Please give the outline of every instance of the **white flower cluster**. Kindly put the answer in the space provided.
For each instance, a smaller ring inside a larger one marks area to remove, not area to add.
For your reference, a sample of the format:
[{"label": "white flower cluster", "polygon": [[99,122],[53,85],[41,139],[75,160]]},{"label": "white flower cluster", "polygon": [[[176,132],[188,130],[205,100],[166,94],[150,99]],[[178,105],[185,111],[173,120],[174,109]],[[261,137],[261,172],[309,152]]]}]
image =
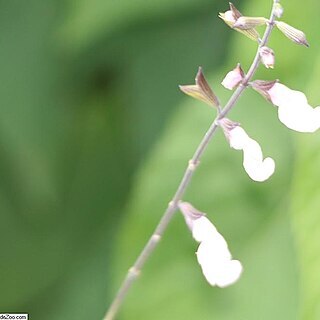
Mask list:
[{"label": "white flower cluster", "polygon": [[[320,107],[314,108],[310,106],[304,93],[290,89],[284,85],[275,81],[263,81],[257,80],[252,83],[253,88],[260,93],[276,106],[278,107],[278,116],[280,121],[290,129],[300,132],[314,132],[320,128]],[[243,165],[247,173],[253,180],[261,182],[266,180],[275,172],[275,163],[273,159],[269,158],[264,159],[260,145],[254,140],[249,137],[242,127],[228,119],[224,118],[219,121],[229,142],[231,147],[237,150],[243,150]],[[244,78],[244,73],[238,63],[236,68],[229,72],[222,81],[222,85],[228,89],[232,90],[240,84]],[[269,58],[273,58],[273,52],[263,47],[264,54],[269,54]],[[270,67],[274,62],[267,61],[264,64]]]},{"label": "white flower cluster", "polygon": [[194,238],[200,244],[196,253],[198,262],[206,279],[211,286],[225,287],[235,283],[239,278],[243,269],[241,263],[237,260],[233,260],[226,241],[216,228],[204,214],[193,207],[190,203],[184,202],[180,202],[179,207]]}]

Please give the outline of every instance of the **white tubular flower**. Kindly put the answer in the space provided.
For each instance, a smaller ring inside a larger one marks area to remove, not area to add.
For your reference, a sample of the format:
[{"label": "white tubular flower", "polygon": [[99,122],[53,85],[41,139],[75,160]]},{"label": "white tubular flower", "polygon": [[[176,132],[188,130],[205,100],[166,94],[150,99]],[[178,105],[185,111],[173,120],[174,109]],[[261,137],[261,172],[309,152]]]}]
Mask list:
[{"label": "white tubular flower", "polygon": [[204,275],[209,284],[213,286],[224,287],[228,286],[236,282],[239,278],[243,269],[241,263],[237,260],[233,260],[226,241],[211,222],[205,216],[205,214],[197,210],[190,204],[186,202],[180,202],[179,207],[194,238],[198,242],[200,242],[197,252],[197,259],[202,269]]},{"label": "white tubular flower", "polygon": [[275,163],[273,159],[269,157],[263,159],[263,154],[260,145],[254,140],[248,136],[244,129],[239,126],[239,124],[233,122],[225,118],[219,121],[229,142],[230,146],[234,149],[243,151],[243,165],[245,170],[251,179],[255,181],[261,182],[266,180],[274,173],[275,169]]},{"label": "white tubular flower", "polygon": [[266,68],[274,68],[275,61],[275,57],[274,52],[271,48],[264,46],[259,49],[259,52],[261,59],[262,62]]},{"label": "white tubular flower", "polygon": [[313,108],[313,107],[309,105],[305,94],[299,91],[293,90],[280,83],[276,83],[267,91],[271,101],[274,105],[278,106],[278,116],[280,121],[289,128],[296,131],[301,132],[314,132],[320,128],[320,107]]},{"label": "white tubular flower", "polygon": [[244,77],[244,73],[240,65],[241,64],[238,64],[235,69],[234,69],[227,74],[221,83],[226,89],[232,90],[239,85],[242,81]]},{"label": "white tubular flower", "polygon": [[243,268],[239,260],[232,260],[228,248],[221,247],[217,246],[218,240],[213,238],[210,240],[201,242],[197,251],[197,257],[198,261],[202,268],[203,273],[206,279],[210,285],[215,286],[215,285],[222,288],[230,285],[236,282],[239,278],[242,272]]}]

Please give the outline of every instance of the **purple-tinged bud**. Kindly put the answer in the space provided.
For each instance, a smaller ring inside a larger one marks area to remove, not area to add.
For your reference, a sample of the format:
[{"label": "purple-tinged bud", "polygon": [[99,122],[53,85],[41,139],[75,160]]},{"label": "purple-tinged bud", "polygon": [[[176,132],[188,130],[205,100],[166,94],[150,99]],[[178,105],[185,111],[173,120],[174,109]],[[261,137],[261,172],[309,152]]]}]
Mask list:
[{"label": "purple-tinged bud", "polygon": [[211,106],[217,107],[218,108],[220,107],[220,103],[217,97],[213,92],[206,79],[202,71],[202,67],[199,67],[199,69],[195,79],[195,85],[180,85],[179,87],[181,91],[190,96],[194,98],[202,101],[206,103]]},{"label": "purple-tinged bud", "polygon": [[266,18],[262,17],[249,17],[243,16],[237,19],[237,21],[233,24],[233,28],[238,28],[242,30],[246,30],[256,28],[254,27],[260,26],[266,24],[268,20]]},{"label": "purple-tinged bud", "polygon": [[277,27],[287,38],[296,43],[300,45],[305,45],[303,46],[309,47],[309,45],[307,41],[306,36],[302,31],[297,29],[282,21],[276,21],[275,23]]},{"label": "purple-tinged bud", "polygon": [[274,52],[271,48],[264,46],[259,49],[259,52],[261,59],[262,62],[266,68],[274,68],[275,61],[275,57]]},{"label": "purple-tinged bud", "polygon": [[234,69],[227,74],[221,83],[224,87],[230,90],[232,90],[236,87],[241,83],[245,76],[240,64],[238,63],[235,69]]},{"label": "purple-tinged bud", "polygon": [[277,18],[281,18],[283,14],[284,10],[281,4],[280,3],[276,3],[274,6],[274,13]]},{"label": "purple-tinged bud", "polygon": [[257,41],[260,37],[258,32],[253,28],[248,28],[248,30],[243,30],[234,26],[234,25],[239,18],[243,16],[242,15],[238,9],[230,2],[229,4],[230,8],[231,9],[223,13],[219,13],[219,17],[230,27],[239,32],[240,32],[248,37],[252,40]]}]

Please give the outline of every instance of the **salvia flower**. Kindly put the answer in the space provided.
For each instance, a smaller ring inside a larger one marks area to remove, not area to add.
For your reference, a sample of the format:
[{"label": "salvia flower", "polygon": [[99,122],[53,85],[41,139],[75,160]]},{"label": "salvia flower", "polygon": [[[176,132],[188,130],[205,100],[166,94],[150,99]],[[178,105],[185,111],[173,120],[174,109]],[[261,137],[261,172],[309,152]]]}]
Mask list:
[{"label": "salvia flower", "polygon": [[315,108],[309,105],[306,97],[304,93],[299,91],[293,90],[280,83],[275,83],[267,92],[269,96],[272,103],[278,107],[278,116],[280,121],[289,128],[296,131],[301,132],[314,132],[320,128],[320,106]]},{"label": "salvia flower", "polygon": [[269,157],[263,159],[263,154],[260,146],[257,141],[249,137],[245,131],[239,124],[232,121],[226,118],[219,121],[219,123],[223,129],[226,137],[229,142],[231,148],[243,151],[243,166],[245,170],[251,179],[255,181],[261,182],[266,180],[274,173],[275,169],[275,163],[273,159]]},{"label": "salvia flower", "polygon": [[245,75],[240,65],[241,64],[237,64],[236,68],[235,68],[227,74],[221,83],[226,89],[232,90],[236,87],[241,83],[245,76]]},{"label": "salvia flower", "polygon": [[264,46],[259,49],[259,52],[261,59],[262,62],[266,68],[274,68],[275,61],[275,57],[274,52],[271,48]]},{"label": "salvia flower", "polygon": [[226,241],[216,228],[205,215],[205,213],[203,213],[194,208],[190,203],[184,202],[180,202],[179,207],[192,234],[194,239],[200,244],[196,253],[198,262],[207,281],[208,281],[211,286],[226,287],[236,282],[239,278],[243,269],[239,260],[233,260]]}]

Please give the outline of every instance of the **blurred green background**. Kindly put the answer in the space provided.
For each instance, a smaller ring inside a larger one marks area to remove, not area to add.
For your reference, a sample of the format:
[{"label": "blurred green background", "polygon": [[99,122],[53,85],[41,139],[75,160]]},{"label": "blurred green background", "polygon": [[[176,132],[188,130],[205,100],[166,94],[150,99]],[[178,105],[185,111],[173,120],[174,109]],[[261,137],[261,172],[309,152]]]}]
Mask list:
[{"label": "blurred green background", "polygon": [[[253,42],[228,28],[216,15],[228,9],[228,2],[219,0],[48,0],[0,1],[1,84],[0,89],[0,249],[0,312],[28,312],[31,319],[66,320],[101,319],[127,270],[152,232],[176,187],[187,162],[214,116],[213,111],[179,92],[177,84],[191,84],[200,64],[222,102],[226,102],[230,94],[219,85],[224,75],[240,61],[245,70],[250,65],[256,49]],[[276,173],[268,182],[260,184],[250,181],[242,169],[241,153],[231,150],[220,132],[210,146],[185,198],[207,214],[227,240],[234,256],[243,262],[245,272],[237,284],[225,289],[212,288],[204,280],[194,254],[197,247],[179,214],[175,216],[160,245],[146,266],[141,277],[131,290],[118,319],[196,319],[243,320],[286,319],[320,320],[320,134],[297,134],[279,123],[275,109],[256,93],[247,90],[229,118],[240,121],[249,134],[261,143],[265,155],[273,157],[276,162]],[[259,69],[257,79],[279,79],[291,88],[304,91],[313,105],[320,101],[320,64],[319,21],[320,3],[314,0],[282,0],[285,11],[283,20],[306,32],[311,47],[307,49],[293,44],[275,29],[270,44],[277,57],[275,70]],[[233,2],[246,15],[269,16],[272,0]]]}]

